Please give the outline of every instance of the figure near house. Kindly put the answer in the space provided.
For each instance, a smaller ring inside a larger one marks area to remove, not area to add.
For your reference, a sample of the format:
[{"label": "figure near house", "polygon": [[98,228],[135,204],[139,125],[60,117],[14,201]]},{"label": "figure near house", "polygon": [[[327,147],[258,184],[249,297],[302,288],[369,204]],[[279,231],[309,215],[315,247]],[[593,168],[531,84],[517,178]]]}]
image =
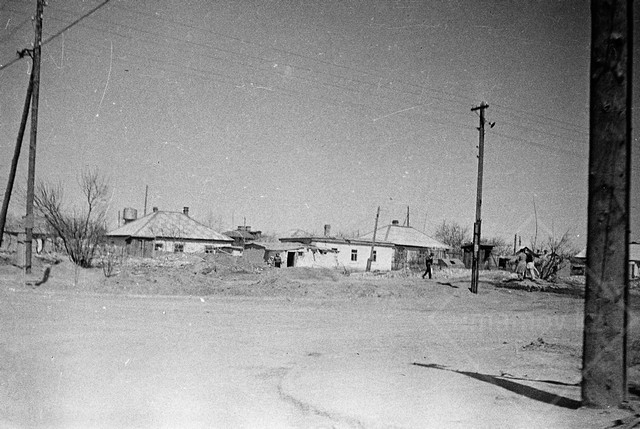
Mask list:
[{"label": "figure near house", "polygon": [[426,268],[424,274],[423,272],[422,278],[424,279],[427,274],[428,274],[430,280],[432,277],[432,270],[433,258],[434,254],[430,253],[425,259],[425,264]]}]

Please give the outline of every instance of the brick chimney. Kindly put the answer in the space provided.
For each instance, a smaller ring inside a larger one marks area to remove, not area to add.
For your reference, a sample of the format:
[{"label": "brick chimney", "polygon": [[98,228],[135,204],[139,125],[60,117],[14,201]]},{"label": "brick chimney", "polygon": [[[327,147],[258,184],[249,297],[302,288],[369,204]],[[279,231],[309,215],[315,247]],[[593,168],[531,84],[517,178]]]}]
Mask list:
[{"label": "brick chimney", "polygon": [[325,237],[329,237],[331,232],[331,225],[329,224],[325,224],[324,227],[324,235]]}]

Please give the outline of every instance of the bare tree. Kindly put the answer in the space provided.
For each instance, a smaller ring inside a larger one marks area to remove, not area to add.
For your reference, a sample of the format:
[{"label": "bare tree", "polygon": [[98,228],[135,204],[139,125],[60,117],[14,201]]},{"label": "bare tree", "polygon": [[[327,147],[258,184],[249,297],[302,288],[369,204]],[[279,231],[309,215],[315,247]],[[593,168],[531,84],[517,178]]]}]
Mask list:
[{"label": "bare tree", "polygon": [[71,261],[82,268],[90,267],[93,258],[106,232],[105,222],[106,214],[106,199],[108,191],[108,185],[95,169],[82,172],[79,183],[84,196],[85,207],[80,210],[73,209],[69,210],[65,209],[63,202],[63,189],[62,184],[50,185],[42,181],[38,183],[34,198],[34,202],[37,209],[44,217],[52,231],[61,241]]},{"label": "bare tree", "polygon": [[468,226],[465,228],[454,222],[447,223],[445,219],[442,224],[438,226],[434,234],[434,237],[443,243],[451,247],[453,252],[461,253],[462,245],[471,241],[471,237]]},{"label": "bare tree", "polygon": [[539,265],[540,278],[544,280],[551,281],[555,280],[558,272],[565,267],[570,259],[577,251],[573,246],[569,235],[569,231],[566,231],[559,239],[554,236],[550,236],[544,244],[545,254],[540,258]]},{"label": "bare tree", "polygon": [[488,244],[493,245],[492,254],[497,256],[506,255],[510,255],[512,252],[511,244],[510,244],[502,237],[495,236],[490,238],[482,239],[482,244]]}]

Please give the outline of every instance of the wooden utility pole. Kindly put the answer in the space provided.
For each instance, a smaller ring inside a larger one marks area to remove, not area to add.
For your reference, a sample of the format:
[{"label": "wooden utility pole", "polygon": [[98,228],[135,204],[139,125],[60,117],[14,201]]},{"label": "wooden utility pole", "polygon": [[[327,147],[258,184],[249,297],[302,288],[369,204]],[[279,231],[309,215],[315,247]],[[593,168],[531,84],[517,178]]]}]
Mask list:
[{"label": "wooden utility pole", "polygon": [[146,216],[147,212],[147,208],[148,192],[148,185],[146,185],[145,190],[144,207],[144,212],[143,216]]},{"label": "wooden utility pole", "polygon": [[407,206],[406,224],[407,227],[410,227],[410,208],[411,207]]},{"label": "wooden utility pole", "polygon": [[25,220],[25,272],[30,275],[32,266],[32,245],[34,221],[33,209],[34,201],[36,150],[39,92],[41,52],[42,24],[44,0],[37,0],[37,9],[35,19],[35,38],[33,50],[32,89],[31,122],[28,171],[26,213]]},{"label": "wooden utility pole", "polygon": [[479,264],[480,256],[481,224],[482,187],[483,176],[484,130],[485,121],[484,110],[489,107],[484,101],[479,106],[471,108],[471,111],[480,110],[479,132],[478,161],[477,194],[476,207],[476,217],[474,225],[473,240],[472,265],[472,276],[470,289],[472,293],[477,294],[478,290]]},{"label": "wooden utility pole", "polygon": [[588,227],[582,380],[582,401],[584,405],[598,407],[618,407],[627,399],[628,267],[630,187],[632,52],[632,0],[591,0],[591,22],[590,117]]},{"label": "wooden utility pole", "polygon": [[379,217],[380,209],[379,205],[378,207],[375,222],[373,236],[371,248],[370,256],[367,261],[366,267],[366,271],[369,272],[371,269],[372,261],[373,263],[375,245],[377,229]]},{"label": "wooden utility pole", "polygon": [[5,228],[8,209],[15,180],[16,172],[22,146],[32,96],[33,80],[33,72],[30,77],[22,116],[11,165],[6,189],[3,200],[2,208],[0,214],[0,246],[1,246]]}]

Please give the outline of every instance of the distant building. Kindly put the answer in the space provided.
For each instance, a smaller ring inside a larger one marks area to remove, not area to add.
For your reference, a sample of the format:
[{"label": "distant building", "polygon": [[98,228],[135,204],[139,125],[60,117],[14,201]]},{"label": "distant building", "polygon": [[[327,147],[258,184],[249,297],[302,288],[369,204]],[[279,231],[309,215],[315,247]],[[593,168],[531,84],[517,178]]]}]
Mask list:
[{"label": "distant building", "polygon": [[631,278],[636,278],[640,277],[640,243],[636,242],[631,242],[629,246],[629,274]]},{"label": "distant building", "polygon": [[233,245],[237,247],[245,247],[247,244],[257,240],[260,240],[262,236],[262,231],[252,231],[250,226],[238,226],[236,230],[223,232],[224,235],[229,237],[233,239],[234,241]]},{"label": "distant building", "polygon": [[[393,244],[394,252],[391,267],[392,270],[398,270],[406,268],[411,268],[418,271],[424,267],[425,259],[428,254],[433,253],[436,264],[441,259],[447,259],[447,253],[451,247],[410,226],[401,226],[396,219],[390,224],[377,229],[375,239],[376,243],[381,242]],[[373,240],[374,233],[372,232],[361,236],[357,239],[369,242]]]},{"label": "distant building", "polygon": [[242,249],[235,249],[233,245],[234,240],[190,218],[188,207],[184,208],[183,212],[160,211],[154,207],[153,212],[141,218],[136,218],[136,212],[132,209],[125,209],[124,225],[106,234],[107,241],[123,249],[124,253],[130,256],[151,257],[164,253],[214,253],[218,251],[235,252],[240,253]]},{"label": "distant building", "polygon": [[[629,277],[633,279],[640,277],[640,243],[636,242],[631,242],[629,245],[629,256],[628,260],[629,270]],[[571,275],[584,275],[586,270],[587,250],[586,248],[572,257],[571,270]]]},{"label": "distant building", "polygon": [[[494,245],[490,244],[479,244],[479,269],[489,269],[494,268],[499,265],[492,256]],[[468,243],[460,247],[463,249],[463,261],[466,268],[472,268],[473,255],[473,251],[474,247],[473,243]],[[529,248],[522,248],[518,253],[529,251]]]},{"label": "distant building", "polygon": [[263,260],[268,263],[272,263],[277,254],[280,256],[282,261],[282,267],[294,267],[335,268],[339,266],[335,256],[335,251],[331,249],[321,248],[311,244],[307,244],[299,242],[253,242],[246,245],[245,254],[250,254],[255,251],[260,251]]},{"label": "distant building", "polygon": [[[292,237],[280,238],[281,244],[299,246],[286,252],[286,266],[320,267],[342,269],[350,271],[365,271],[367,267],[367,262],[371,255],[372,242],[358,239],[349,239],[321,236],[308,236],[306,237]],[[371,263],[371,271],[388,271],[392,269],[394,250],[394,245],[390,243],[376,242],[373,252],[373,259]],[[284,261],[284,255],[280,254]]]},{"label": "distant building", "polygon": [[[319,266],[346,269],[352,271],[365,271],[371,257],[370,271],[387,271],[411,268],[418,270],[423,269],[426,256],[430,253],[434,253],[434,259],[444,258],[449,247],[442,243],[411,227],[400,226],[396,220],[392,224],[379,228],[376,232],[375,243],[373,239],[373,232],[356,238],[339,238],[330,236],[330,225],[324,225],[324,236],[305,235],[298,233],[290,237],[280,238],[281,242],[289,244],[298,243],[308,246],[303,250],[298,250],[295,255],[288,251],[288,266]],[[372,245],[373,247],[373,256],[371,259]]]}]

